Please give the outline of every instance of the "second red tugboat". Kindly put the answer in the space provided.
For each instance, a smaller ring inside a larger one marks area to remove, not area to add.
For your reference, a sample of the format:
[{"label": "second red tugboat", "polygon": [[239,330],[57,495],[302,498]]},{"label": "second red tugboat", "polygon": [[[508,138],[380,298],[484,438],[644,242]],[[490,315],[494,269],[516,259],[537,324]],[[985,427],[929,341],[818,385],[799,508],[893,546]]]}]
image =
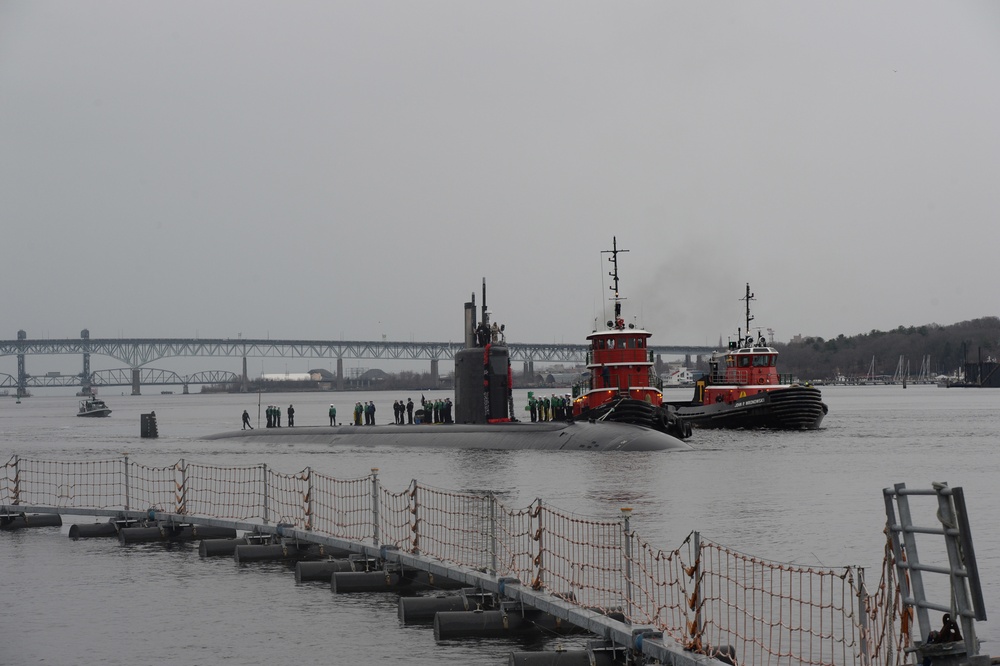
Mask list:
[{"label": "second red tugboat", "polygon": [[679,416],[696,427],[709,428],[800,430],[818,429],[829,408],[822,400],[820,389],[797,381],[790,375],[779,374],[777,367],[778,350],[768,344],[762,335],[755,340],[750,331],[751,314],[750,303],[754,298],[747,283],[744,299],[746,306],[746,329],[737,331],[737,341],[730,341],[728,351],[713,354],[708,375],[696,381],[694,396],[690,401],[671,401]]},{"label": "second red tugboat", "polygon": [[653,333],[625,323],[622,313],[622,297],[619,290],[618,254],[629,250],[619,250],[613,237],[613,249],[608,252],[614,269],[609,273],[613,280],[614,319],[607,321],[607,330],[595,331],[586,337],[591,345],[586,355],[588,375],[585,382],[574,387],[573,416],[577,418],[635,424],[661,431],[680,439],[690,436],[692,427],[676,415],[674,408],[663,402],[662,384],[655,370],[653,358],[647,343]]}]

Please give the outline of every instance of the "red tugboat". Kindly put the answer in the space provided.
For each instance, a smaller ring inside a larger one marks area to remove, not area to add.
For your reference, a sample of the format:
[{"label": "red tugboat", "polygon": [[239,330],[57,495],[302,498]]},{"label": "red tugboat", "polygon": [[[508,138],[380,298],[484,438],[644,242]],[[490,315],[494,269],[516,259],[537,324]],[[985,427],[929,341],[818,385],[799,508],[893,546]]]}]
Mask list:
[{"label": "red tugboat", "polygon": [[631,324],[626,325],[622,315],[622,300],[619,289],[618,254],[629,250],[618,250],[615,236],[612,250],[601,253],[609,253],[613,269],[609,274],[613,280],[614,319],[608,321],[606,330],[594,332],[587,336],[590,346],[587,355],[588,378],[585,382],[574,387],[573,414],[574,418],[635,424],[662,431],[681,440],[691,435],[691,427],[676,414],[674,409],[663,402],[662,384],[655,370],[652,356],[647,343],[652,334]]},{"label": "red tugboat", "polygon": [[747,283],[745,296],[746,308],[746,332],[738,332],[736,341],[730,341],[727,352],[713,354],[708,376],[697,380],[693,400],[685,402],[670,402],[681,418],[695,426],[709,428],[760,428],[790,430],[818,429],[828,410],[819,390],[810,385],[794,382],[791,375],[779,375],[776,364],[778,352],[761,336],[755,341],[750,332],[750,306],[753,296]]}]

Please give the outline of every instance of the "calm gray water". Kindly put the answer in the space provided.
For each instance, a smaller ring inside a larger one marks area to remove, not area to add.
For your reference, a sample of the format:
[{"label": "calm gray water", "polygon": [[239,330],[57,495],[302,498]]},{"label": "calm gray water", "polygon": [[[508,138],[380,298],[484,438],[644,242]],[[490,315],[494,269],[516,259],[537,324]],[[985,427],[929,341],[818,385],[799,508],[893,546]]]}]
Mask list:
[{"label": "calm gray water", "polygon": [[[633,507],[633,526],[647,540],[666,549],[678,546],[693,529],[717,542],[762,558],[808,565],[866,567],[870,584],[878,579],[885,540],[882,488],[901,482],[924,489],[937,480],[965,488],[989,615],[1000,611],[1000,532],[992,513],[1000,501],[1000,460],[995,451],[1000,424],[1000,391],[912,386],[824,387],[830,412],[821,431],[802,433],[726,432],[696,431],[689,452],[631,453],[418,450],[204,442],[198,436],[237,428],[244,408],[256,419],[257,395],[103,395],[115,412],[109,419],[77,419],[75,397],[34,397],[17,404],[13,398],[0,399],[0,455],[4,462],[12,455],[59,460],[108,458],[125,452],[143,464],[170,464],[180,459],[222,465],[266,463],[280,472],[295,472],[307,467],[341,478],[360,478],[376,466],[385,487],[401,491],[412,479],[444,489],[505,491],[510,506],[525,506],[537,497],[560,509],[585,516],[616,518],[622,506]],[[508,651],[526,646],[488,640],[435,643],[431,628],[399,625],[395,595],[334,595],[321,584],[295,585],[294,570],[281,565],[236,566],[230,559],[199,559],[196,545],[120,547],[115,540],[71,541],[67,525],[87,519],[68,516],[63,527],[0,534],[0,664],[433,664],[505,664]],[[372,394],[265,394],[283,408],[294,402],[297,425],[323,425],[332,395],[343,420],[355,400],[376,399],[380,423],[392,421],[391,401],[420,395],[397,392]],[[139,439],[140,414],[156,410],[160,439]],[[997,652],[990,623],[978,627],[985,652]],[[916,522],[930,525],[934,515],[924,512]],[[669,398],[686,397],[690,391],[677,389]],[[525,403],[523,390],[515,395],[517,405]]]}]

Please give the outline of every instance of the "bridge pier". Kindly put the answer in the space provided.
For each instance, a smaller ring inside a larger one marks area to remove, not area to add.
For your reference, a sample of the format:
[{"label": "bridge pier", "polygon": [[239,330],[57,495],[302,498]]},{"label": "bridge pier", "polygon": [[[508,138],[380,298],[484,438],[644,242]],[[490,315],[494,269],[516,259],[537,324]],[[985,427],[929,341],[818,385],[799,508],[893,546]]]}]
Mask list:
[{"label": "bridge pier", "polygon": [[439,362],[438,359],[431,359],[430,365],[430,369],[431,381],[432,388],[438,388],[439,379],[438,376],[438,366]]},{"label": "bridge pier", "polygon": [[28,393],[27,388],[27,375],[25,367],[25,354],[17,354],[17,382],[16,397],[18,398],[27,397]]},{"label": "bridge pier", "polygon": [[83,341],[83,364],[81,376],[81,393],[88,394],[92,394],[90,363],[89,340],[89,329],[83,329],[80,334]]},{"label": "bridge pier", "polygon": [[140,368],[132,368],[132,388],[131,395],[136,396],[141,395],[140,390]]},{"label": "bridge pier", "polygon": [[336,385],[337,390],[343,390],[344,388],[343,362],[343,358],[338,357],[337,362]]},{"label": "bridge pier", "polygon": [[[17,381],[16,398],[27,397],[28,393],[27,388],[27,375],[25,367],[25,354],[21,350],[17,355]],[[26,332],[20,329],[17,334],[17,338],[19,342],[26,340]]]},{"label": "bridge pier", "polygon": [[[246,393],[248,389],[247,362],[246,356],[243,356],[242,361],[242,368],[241,383],[240,392]],[[184,394],[188,393],[187,389],[187,385],[184,385]]]}]

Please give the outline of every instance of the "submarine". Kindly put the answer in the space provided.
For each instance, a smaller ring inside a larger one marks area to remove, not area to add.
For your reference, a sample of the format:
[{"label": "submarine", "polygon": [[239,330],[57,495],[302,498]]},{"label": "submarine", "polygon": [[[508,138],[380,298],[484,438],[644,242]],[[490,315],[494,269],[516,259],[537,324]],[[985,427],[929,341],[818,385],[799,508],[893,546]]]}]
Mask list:
[{"label": "submarine", "polygon": [[570,418],[560,421],[525,422],[516,420],[512,394],[513,385],[509,350],[506,344],[504,327],[490,324],[486,303],[486,282],[483,278],[482,318],[477,322],[474,292],[465,306],[465,347],[455,355],[455,380],[454,423],[433,423],[364,425],[306,426],[231,431],[205,436],[202,440],[230,440],[247,442],[361,446],[436,447],[458,449],[510,450],[522,449],[564,451],[647,451],[690,450],[690,446],[677,437],[645,425],[588,418]]}]

